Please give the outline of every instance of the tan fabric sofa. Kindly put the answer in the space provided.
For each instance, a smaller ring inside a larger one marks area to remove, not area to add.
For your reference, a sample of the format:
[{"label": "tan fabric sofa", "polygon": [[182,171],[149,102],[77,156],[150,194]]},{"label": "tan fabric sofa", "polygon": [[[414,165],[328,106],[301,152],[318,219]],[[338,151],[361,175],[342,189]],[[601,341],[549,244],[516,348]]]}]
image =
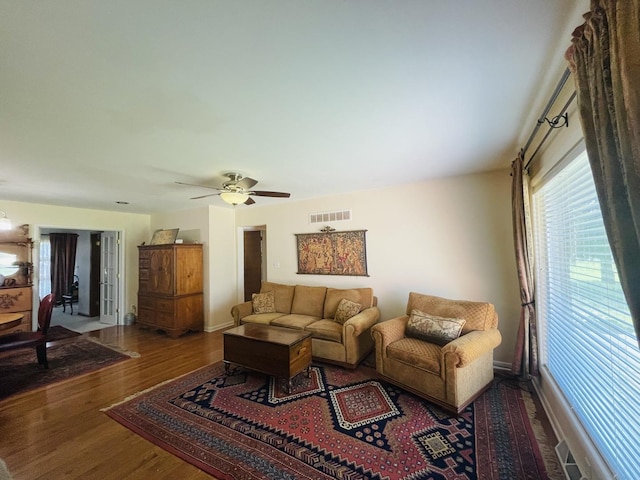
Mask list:
[{"label": "tan fabric sofa", "polygon": [[[497,329],[498,317],[493,305],[489,303],[447,299],[411,292],[409,298],[405,315],[376,324],[370,331],[375,340],[377,372],[385,379],[458,414],[488,387],[493,379],[493,351],[501,342],[501,334]],[[405,329],[413,308],[431,315],[449,318],[462,318],[466,320],[459,337],[443,346],[406,336]]]},{"label": "tan fabric sofa", "polygon": [[[310,331],[312,335],[312,353],[314,358],[349,367],[354,369],[373,349],[373,341],[370,330],[380,316],[377,306],[377,300],[371,288],[337,289],[317,286],[288,285],[269,282],[263,282],[260,293],[273,292],[275,300],[275,313],[254,313],[252,300],[232,307],[231,312],[236,326],[247,323],[255,323]],[[362,305],[362,310],[343,324],[333,321],[339,303],[343,298]]]}]

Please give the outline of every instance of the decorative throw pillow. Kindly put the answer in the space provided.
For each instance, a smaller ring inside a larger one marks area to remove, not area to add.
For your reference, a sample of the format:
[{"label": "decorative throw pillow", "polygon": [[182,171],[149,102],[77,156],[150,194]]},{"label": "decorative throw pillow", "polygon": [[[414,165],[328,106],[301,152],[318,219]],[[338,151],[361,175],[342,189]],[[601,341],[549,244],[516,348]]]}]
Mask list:
[{"label": "decorative throw pillow", "polygon": [[362,307],[360,304],[343,298],[338,305],[336,311],[334,320],[339,323],[343,324],[352,317],[359,313]]},{"label": "decorative throw pillow", "polygon": [[406,336],[420,339],[440,345],[444,345],[459,337],[466,320],[458,318],[448,318],[430,315],[415,309],[412,311],[405,330]]},{"label": "decorative throw pillow", "polygon": [[264,293],[256,294],[252,294],[253,313],[259,314],[260,313],[276,313],[275,305],[275,301],[273,293],[269,291]]}]

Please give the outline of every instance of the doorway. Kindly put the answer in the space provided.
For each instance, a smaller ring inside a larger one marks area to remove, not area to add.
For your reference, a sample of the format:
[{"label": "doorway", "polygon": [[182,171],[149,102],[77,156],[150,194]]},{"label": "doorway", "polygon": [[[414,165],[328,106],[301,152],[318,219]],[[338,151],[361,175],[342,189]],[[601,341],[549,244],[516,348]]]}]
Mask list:
[{"label": "doorway", "polygon": [[[70,309],[69,304],[55,307],[52,318],[52,325],[61,325],[72,330],[82,332],[98,329],[118,324],[118,309],[121,287],[116,279],[123,277],[119,275],[121,264],[118,239],[121,232],[107,232],[62,228],[40,227],[38,237],[40,239],[38,279],[38,290],[41,297],[51,291],[50,278],[51,267],[49,263],[48,239],[49,233],[71,233],[77,235],[76,257],[73,277],[77,280],[77,299],[75,297]],[[105,270],[101,264],[104,260],[104,247],[107,243],[111,245],[108,268],[110,272],[108,279],[103,279]],[[100,310],[103,305],[109,306],[104,315]],[[102,241],[106,235],[112,242]]]},{"label": "doorway", "polygon": [[242,259],[241,266],[241,270],[243,279],[240,283],[243,287],[243,291],[244,301],[250,301],[253,293],[259,293],[263,279],[266,280],[266,252],[265,243],[266,231],[265,227],[251,227],[243,229],[242,252],[238,259]]}]

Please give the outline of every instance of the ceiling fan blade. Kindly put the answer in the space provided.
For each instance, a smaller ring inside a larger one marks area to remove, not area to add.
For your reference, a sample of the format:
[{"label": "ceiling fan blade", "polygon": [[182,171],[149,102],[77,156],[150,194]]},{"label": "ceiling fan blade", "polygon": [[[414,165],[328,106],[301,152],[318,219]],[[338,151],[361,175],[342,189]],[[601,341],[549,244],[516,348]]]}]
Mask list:
[{"label": "ceiling fan blade", "polygon": [[246,205],[251,205],[255,203],[256,203],[253,199],[249,197],[244,203]]},{"label": "ceiling fan blade", "polygon": [[198,187],[211,189],[218,190],[219,190],[219,188],[211,186],[204,185],[190,184],[191,183],[177,182],[178,181],[174,182],[174,183],[182,185]]},{"label": "ceiling fan blade", "polygon": [[250,195],[263,196],[268,197],[272,197],[289,198],[291,194],[289,193],[282,192],[264,191],[252,191],[250,192],[246,192]]},{"label": "ceiling fan blade", "polygon": [[212,194],[208,194],[194,197],[189,198],[192,199],[198,199],[205,198],[207,197],[220,195],[220,193],[216,193]]},{"label": "ceiling fan blade", "polygon": [[246,190],[250,189],[258,183],[258,181],[248,177],[246,177],[239,180],[236,184],[237,186],[242,188]]}]

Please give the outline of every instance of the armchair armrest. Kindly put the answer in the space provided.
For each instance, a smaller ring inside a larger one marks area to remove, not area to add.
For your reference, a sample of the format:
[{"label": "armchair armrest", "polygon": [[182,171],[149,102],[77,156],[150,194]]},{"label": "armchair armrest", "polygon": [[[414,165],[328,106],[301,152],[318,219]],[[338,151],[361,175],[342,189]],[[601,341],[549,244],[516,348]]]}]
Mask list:
[{"label": "armchair armrest", "polygon": [[371,307],[362,311],[349,319],[344,323],[343,328],[346,335],[350,335],[346,331],[348,328],[353,330],[352,336],[357,336],[366,331],[374,325],[378,319],[380,315],[379,309],[376,307]]},{"label": "armchair armrest", "polygon": [[252,301],[246,301],[246,302],[233,306],[231,310],[231,314],[234,320],[234,326],[240,326],[240,320],[245,317],[249,315],[253,312],[253,306]]},{"label": "armchair armrest", "polygon": [[401,316],[378,323],[372,327],[371,334],[375,341],[376,345],[381,347],[383,352],[386,351],[386,347],[393,342],[402,339],[405,335],[406,324],[407,324],[409,317],[406,315]]},{"label": "armchair armrest", "polygon": [[445,364],[452,362],[455,367],[464,367],[483,355],[500,345],[502,338],[500,333],[496,328],[483,331],[473,331],[461,336],[455,340],[445,345],[442,349]]}]

